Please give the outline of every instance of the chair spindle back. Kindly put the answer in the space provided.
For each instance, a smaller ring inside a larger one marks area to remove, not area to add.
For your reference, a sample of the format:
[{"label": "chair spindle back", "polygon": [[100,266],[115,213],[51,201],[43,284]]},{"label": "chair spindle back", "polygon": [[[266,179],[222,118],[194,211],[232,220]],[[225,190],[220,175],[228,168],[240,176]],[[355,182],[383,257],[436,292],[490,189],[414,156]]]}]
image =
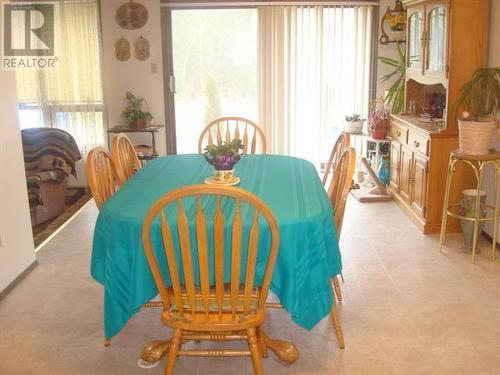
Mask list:
[{"label": "chair spindle back", "polygon": [[111,155],[116,168],[116,172],[118,183],[121,187],[129,180],[137,170],[141,168],[141,163],[133,145],[128,137],[124,134],[120,133],[113,138],[112,145]]},{"label": "chair spindle back", "polygon": [[[241,314],[246,315],[263,309],[266,300],[279,245],[279,236],[277,223],[271,211],[265,203],[256,196],[239,188],[222,186],[194,185],[175,190],[162,197],[152,206],[145,219],[142,234],[144,249],[156,284],[164,304],[167,308],[175,304],[181,317],[188,320],[224,322],[236,322]],[[270,247],[262,283],[258,286],[255,278],[257,256],[260,235],[259,218],[263,218],[267,224],[271,235]],[[158,261],[152,242],[152,232],[160,230],[152,225],[158,217],[171,285],[167,286]],[[243,242],[245,227],[243,211],[243,204],[253,211],[246,247]],[[171,222],[176,211],[175,229],[178,235],[178,246],[174,241],[173,229],[167,218],[170,214]],[[232,207],[232,223],[227,222],[231,218],[224,216],[223,208]],[[225,244],[225,233],[228,229],[231,234],[230,244]],[[213,244],[209,242],[207,234],[209,229],[213,229]],[[205,204],[210,199],[215,199],[215,207]],[[258,295],[257,306],[252,305],[252,300]],[[191,243],[191,238],[196,238],[196,244]],[[225,283],[229,277],[229,288]],[[245,275],[239,280],[243,270]],[[229,265],[229,269],[225,270],[225,265]],[[213,267],[209,267],[212,259]]]},{"label": "chair spindle back", "polygon": [[351,186],[356,160],[356,152],[354,148],[348,147],[342,153],[333,172],[332,179],[328,192],[334,211],[336,228],[338,237],[340,238],[345,208],[348,194]]},{"label": "chair spindle back", "polygon": [[322,179],[322,183],[325,188],[328,178],[335,168],[339,160],[346,148],[350,147],[350,137],[349,133],[345,132],[341,132],[337,139],[331,152],[325,168],[325,172]]},{"label": "chair spindle back", "polygon": [[260,127],[250,120],[240,117],[223,117],[215,120],[208,124],[202,132],[199,139],[198,150],[199,154],[203,152],[204,146],[216,144],[221,145],[223,141],[228,142],[235,139],[240,139],[243,144],[243,154],[256,154],[259,149],[262,154],[266,154],[266,139],[264,134]]},{"label": "chair spindle back", "polygon": [[113,195],[116,190],[115,183],[115,179],[114,164],[108,151],[101,147],[95,147],[88,153],[86,163],[86,174],[92,196],[93,196],[97,206],[100,209],[105,202]]}]

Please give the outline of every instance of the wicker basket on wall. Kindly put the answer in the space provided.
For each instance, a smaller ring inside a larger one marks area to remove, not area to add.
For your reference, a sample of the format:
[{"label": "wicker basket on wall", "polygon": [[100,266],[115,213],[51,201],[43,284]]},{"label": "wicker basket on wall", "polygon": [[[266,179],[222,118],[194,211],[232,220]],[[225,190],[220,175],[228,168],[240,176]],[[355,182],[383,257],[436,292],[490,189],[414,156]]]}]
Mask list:
[{"label": "wicker basket on wall", "polygon": [[493,134],[496,127],[496,121],[481,122],[458,120],[459,130],[459,144],[460,152],[467,155],[479,156],[488,154],[490,151],[490,146]]}]

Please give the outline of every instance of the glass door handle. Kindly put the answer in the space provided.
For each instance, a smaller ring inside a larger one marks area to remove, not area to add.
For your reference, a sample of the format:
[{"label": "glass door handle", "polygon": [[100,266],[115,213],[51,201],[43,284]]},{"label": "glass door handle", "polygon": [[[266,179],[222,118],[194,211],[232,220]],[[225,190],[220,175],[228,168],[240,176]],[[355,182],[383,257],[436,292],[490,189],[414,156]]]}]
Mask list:
[{"label": "glass door handle", "polygon": [[176,89],[175,76],[171,75],[170,77],[169,75],[169,87],[170,93],[174,94],[176,93]]}]

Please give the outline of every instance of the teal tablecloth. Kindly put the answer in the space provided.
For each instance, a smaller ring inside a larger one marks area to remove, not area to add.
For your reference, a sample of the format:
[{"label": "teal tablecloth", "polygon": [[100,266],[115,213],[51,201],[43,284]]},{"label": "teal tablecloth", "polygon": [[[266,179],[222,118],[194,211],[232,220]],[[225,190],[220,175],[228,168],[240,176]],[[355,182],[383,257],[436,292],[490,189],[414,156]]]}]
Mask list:
[{"label": "teal tablecloth", "polygon": [[[329,277],[339,274],[342,268],[341,260],[331,206],[314,166],[305,160],[280,155],[245,155],[236,166],[236,175],[241,177],[240,187],[257,195],[271,208],[278,222],[280,234],[280,248],[270,288],[279,298],[284,308],[296,323],[309,330],[330,312],[333,302]],[[147,212],[154,202],[167,192],[179,187],[203,182],[212,172],[212,168],[201,155],[175,155],[159,158],[150,162],[130,180],[101,208],[95,227],[91,266],[91,275],[105,287],[104,314],[105,337],[109,339],[118,333],[132,316],[139,311],[141,305],[157,296],[157,289],[152,278],[143,250],[141,235],[142,224]]]}]

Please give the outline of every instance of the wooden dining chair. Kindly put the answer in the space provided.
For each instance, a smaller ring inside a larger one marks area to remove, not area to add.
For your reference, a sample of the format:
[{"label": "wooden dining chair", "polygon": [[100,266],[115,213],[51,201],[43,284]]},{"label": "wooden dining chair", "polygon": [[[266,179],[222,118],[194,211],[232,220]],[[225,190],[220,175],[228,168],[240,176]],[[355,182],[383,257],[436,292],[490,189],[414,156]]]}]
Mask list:
[{"label": "wooden dining chair", "polygon": [[[256,196],[239,188],[222,186],[194,185],[171,191],[158,200],[147,213],[143,226],[142,235],[145,254],[164,306],[162,317],[163,324],[173,329],[165,370],[166,375],[172,375],[176,356],[251,356],[255,374],[263,374],[261,358],[264,354],[261,329],[266,313],[264,304],[266,300],[279,246],[279,235],[277,223],[269,207]],[[247,340],[249,350],[220,349],[200,350],[182,350],[182,343],[187,340]],[[258,254],[260,234],[266,226],[269,230],[269,250],[264,254]],[[162,253],[168,267],[168,284],[157,257]],[[225,217],[222,208],[232,204],[232,214]],[[256,265],[257,260],[266,266],[263,272],[258,271]],[[226,234],[230,230],[231,242],[225,245]],[[249,231],[245,230],[244,216],[248,218]],[[243,244],[244,233],[248,233],[248,244]],[[213,241],[209,240],[208,230],[213,230]],[[162,244],[153,242],[153,238],[162,239]]]},{"label": "wooden dining chair", "polygon": [[86,174],[91,193],[95,201],[99,210],[102,206],[116,191],[114,166],[110,155],[108,151],[101,147],[95,147],[88,153],[86,163]]},{"label": "wooden dining chair", "polygon": [[336,141],[333,147],[326,165],[324,174],[322,179],[322,183],[325,188],[329,177],[335,168],[340,158],[343,153],[350,145],[350,134],[346,132],[341,132]]},{"label": "wooden dining chair", "polygon": [[[343,152],[338,159],[327,191],[334,211],[334,219],[337,231],[337,236],[340,241],[341,232],[346,203],[348,195],[351,185],[355,167],[356,159],[356,154],[355,149],[351,147],[347,147]],[[331,279],[334,286],[334,294],[338,301],[342,301],[342,293],[339,281],[337,275]]]},{"label": "wooden dining chair", "polygon": [[206,145],[212,145],[214,144],[221,145],[223,141],[229,142],[235,139],[241,139],[243,146],[243,153],[256,154],[259,149],[261,154],[265,154],[267,148],[265,135],[259,126],[250,120],[240,117],[221,117],[209,123],[202,132],[199,139],[198,152],[202,153]]},{"label": "wooden dining chair", "polygon": [[120,133],[113,138],[112,143],[111,156],[115,165],[117,178],[119,186],[123,186],[141,167],[141,163],[133,145],[128,137],[124,134]]},{"label": "wooden dining chair", "polygon": [[[322,183],[326,190],[328,191],[333,181],[331,176],[341,157],[344,152],[350,145],[350,134],[344,131],[340,133],[340,134],[335,142],[326,165],[324,174],[322,179]],[[335,294],[338,301],[342,301],[342,294],[340,284],[337,276],[333,278]],[[327,182],[331,182],[329,186],[327,186]]]}]

